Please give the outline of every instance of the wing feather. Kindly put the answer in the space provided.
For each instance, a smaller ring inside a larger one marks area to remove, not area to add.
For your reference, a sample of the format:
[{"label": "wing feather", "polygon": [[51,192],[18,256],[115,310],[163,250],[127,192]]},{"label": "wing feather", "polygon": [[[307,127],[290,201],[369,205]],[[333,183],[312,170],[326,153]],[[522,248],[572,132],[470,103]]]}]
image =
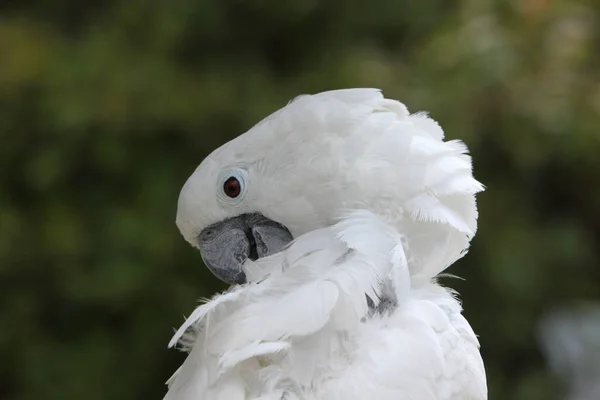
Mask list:
[{"label": "wing feather", "polygon": [[[450,292],[431,282],[414,286],[411,280],[405,248],[407,241],[395,229],[381,218],[368,211],[348,212],[336,225],[303,235],[280,253],[258,260],[248,267],[260,271],[260,281],[243,285],[198,307],[178,332],[174,339],[184,340],[191,333],[195,339],[185,362],[171,380],[167,399],[245,399],[361,400],[365,399],[394,400],[401,398],[432,400],[485,400],[485,377],[475,335],[462,315],[460,305]],[[391,294],[395,297],[396,307],[384,315],[371,313],[365,295],[376,301]]]}]

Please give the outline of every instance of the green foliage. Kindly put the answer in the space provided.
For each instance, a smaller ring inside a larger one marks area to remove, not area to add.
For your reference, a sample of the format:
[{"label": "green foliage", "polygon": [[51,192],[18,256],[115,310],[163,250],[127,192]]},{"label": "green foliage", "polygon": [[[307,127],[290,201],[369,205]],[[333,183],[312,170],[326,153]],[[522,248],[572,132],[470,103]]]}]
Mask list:
[{"label": "green foliage", "polygon": [[463,138],[471,148],[477,177],[489,188],[480,197],[480,230],[469,255],[449,270],[467,280],[445,282],[462,292],[467,316],[480,336],[489,376],[490,398],[521,400],[559,398],[534,336],[541,313],[568,300],[600,298],[600,186],[598,117],[600,110],[599,8],[591,2],[558,0],[487,1],[375,1],[358,0],[230,1],[202,0],[81,2],[62,0],[52,2],[32,1],[0,6],[0,352],[0,400],[161,398],[164,382],[182,361],[184,355],[165,349],[172,332],[192,309],[197,299],[223,288],[202,266],[199,255],[182,240],[174,224],[177,196],[184,181],[206,154],[299,94],[346,87],[380,87],[387,96],[403,100],[413,112],[425,108],[442,124],[449,138]]}]

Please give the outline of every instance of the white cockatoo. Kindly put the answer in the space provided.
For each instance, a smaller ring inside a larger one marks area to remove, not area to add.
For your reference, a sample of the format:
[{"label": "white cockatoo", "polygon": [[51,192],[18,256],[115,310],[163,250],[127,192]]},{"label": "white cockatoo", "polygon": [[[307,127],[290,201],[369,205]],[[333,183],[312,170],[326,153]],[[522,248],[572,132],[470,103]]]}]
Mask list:
[{"label": "white cockatoo", "polygon": [[168,383],[167,400],[438,400],[445,399],[478,400],[487,399],[486,377],[477,338],[464,316],[453,291],[438,285],[435,277],[465,253],[476,230],[477,210],[474,195],[484,188],[473,177],[466,146],[459,141],[443,141],[443,129],[424,113],[410,114],[402,103],[384,98],[378,89],[348,89],[301,96],[208,156],[185,183],[179,198],[176,222],[184,238],[199,250],[208,269],[233,287],[196,308],[171,340],[190,354]]}]

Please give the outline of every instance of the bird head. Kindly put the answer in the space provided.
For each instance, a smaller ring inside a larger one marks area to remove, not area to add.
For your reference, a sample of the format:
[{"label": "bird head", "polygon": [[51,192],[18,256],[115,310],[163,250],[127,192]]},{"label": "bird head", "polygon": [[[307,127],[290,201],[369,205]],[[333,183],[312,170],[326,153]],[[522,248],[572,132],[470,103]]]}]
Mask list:
[{"label": "bird head", "polygon": [[410,115],[402,103],[386,99],[376,89],[348,89],[301,96],[207,156],[186,182],[179,196],[176,223],[185,239],[199,249],[206,265],[217,277],[228,283],[245,283],[244,263],[279,252],[295,238],[312,230],[333,225],[348,212],[359,209],[371,211],[395,226],[406,238],[407,252],[413,273],[424,272],[432,276],[460,257],[475,232],[477,212],[473,195],[483,188],[472,176],[470,159],[463,144],[457,141],[444,142],[441,128],[424,114]]}]

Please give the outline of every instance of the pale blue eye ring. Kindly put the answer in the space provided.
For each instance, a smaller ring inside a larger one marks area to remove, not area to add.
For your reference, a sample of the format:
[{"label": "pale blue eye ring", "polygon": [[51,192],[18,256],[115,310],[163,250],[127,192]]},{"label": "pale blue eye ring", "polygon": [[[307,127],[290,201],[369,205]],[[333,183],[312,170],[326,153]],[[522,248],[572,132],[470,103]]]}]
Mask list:
[{"label": "pale blue eye ring", "polygon": [[234,205],[240,203],[245,196],[247,187],[246,188],[247,178],[247,171],[238,168],[234,168],[222,172],[219,176],[218,181],[218,188],[217,193],[220,200],[227,204]]}]

